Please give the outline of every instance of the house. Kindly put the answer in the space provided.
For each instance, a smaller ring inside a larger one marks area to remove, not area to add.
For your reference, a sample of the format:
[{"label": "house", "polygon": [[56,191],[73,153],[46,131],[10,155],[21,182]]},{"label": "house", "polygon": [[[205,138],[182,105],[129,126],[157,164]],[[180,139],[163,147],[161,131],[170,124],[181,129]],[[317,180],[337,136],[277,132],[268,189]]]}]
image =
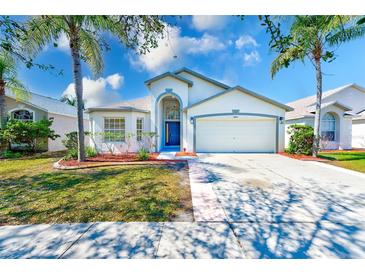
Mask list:
[{"label": "house", "polygon": [[[50,97],[48,97],[31,92],[29,98],[22,100],[16,99],[14,95],[7,90],[5,96],[6,110],[10,118],[26,121],[38,121],[42,119],[52,119],[53,123],[51,127],[60,137],[54,140],[49,139],[46,148],[49,151],[55,151],[64,150],[65,148],[62,143],[62,140],[65,139],[65,134],[73,131],[77,131],[77,108]],[[85,130],[87,131],[89,124],[87,113],[84,117]]]},{"label": "house", "polygon": [[[338,88],[324,92],[322,96],[321,121],[320,129],[322,140],[322,148],[327,149],[340,149],[365,148],[365,88],[355,84],[349,84]],[[316,96],[314,95],[286,104],[292,107],[294,111],[285,113],[286,129],[293,124],[303,124],[313,126],[315,110]],[[286,144],[288,144],[289,136],[290,135],[286,134]]]},{"label": "house", "polygon": [[[285,134],[284,122],[285,112],[292,110],[292,108],[239,86],[232,87],[205,76],[199,73],[186,68],[182,68],[176,71],[163,73],[144,82],[149,90],[149,96],[129,101],[125,101],[105,106],[96,107],[87,109],[90,119],[90,127],[96,148],[105,152],[112,146],[115,153],[126,151],[137,151],[141,145],[142,131],[155,132],[157,136],[154,141],[156,151],[175,150],[197,152],[273,152],[283,151]],[[103,133],[114,132],[121,133],[119,138],[111,138]],[[133,140],[126,140],[127,133],[134,134]]]}]

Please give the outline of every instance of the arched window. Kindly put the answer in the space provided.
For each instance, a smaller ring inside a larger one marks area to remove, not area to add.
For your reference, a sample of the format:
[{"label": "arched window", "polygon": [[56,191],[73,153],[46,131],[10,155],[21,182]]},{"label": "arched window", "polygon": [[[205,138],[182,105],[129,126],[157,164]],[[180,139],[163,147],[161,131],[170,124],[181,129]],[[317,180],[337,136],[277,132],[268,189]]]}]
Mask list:
[{"label": "arched window", "polygon": [[21,110],[16,110],[11,113],[11,118],[16,120],[27,121],[33,121],[33,112],[23,109],[19,109]]},{"label": "arched window", "polygon": [[322,139],[324,140],[331,141],[335,141],[336,139],[336,119],[334,115],[330,113],[326,113],[323,117],[322,119],[321,126],[321,131]]}]

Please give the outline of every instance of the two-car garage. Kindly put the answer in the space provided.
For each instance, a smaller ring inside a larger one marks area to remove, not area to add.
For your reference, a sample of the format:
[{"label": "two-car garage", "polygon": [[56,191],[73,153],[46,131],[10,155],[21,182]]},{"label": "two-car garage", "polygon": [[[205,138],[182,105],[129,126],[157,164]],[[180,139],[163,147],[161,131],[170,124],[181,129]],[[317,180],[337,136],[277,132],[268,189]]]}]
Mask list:
[{"label": "two-car garage", "polygon": [[189,126],[188,132],[192,129],[187,143],[193,144],[193,151],[203,153],[274,153],[284,151],[285,135],[285,127],[284,120],[285,112],[292,109],[287,106],[240,87],[236,87],[194,104],[187,108],[187,116],[192,126]]},{"label": "two-car garage", "polygon": [[196,137],[196,152],[249,152],[272,153],[277,152],[277,119],[272,117],[244,116],[226,115],[224,116],[217,116],[201,118],[196,119]]}]

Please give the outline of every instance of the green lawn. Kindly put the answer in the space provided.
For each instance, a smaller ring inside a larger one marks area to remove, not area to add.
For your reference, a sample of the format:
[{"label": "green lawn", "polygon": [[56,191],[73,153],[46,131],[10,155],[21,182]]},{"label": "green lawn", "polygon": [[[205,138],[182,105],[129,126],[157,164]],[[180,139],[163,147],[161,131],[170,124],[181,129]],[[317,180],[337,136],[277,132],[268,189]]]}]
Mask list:
[{"label": "green lawn", "polygon": [[182,179],[186,177],[186,171],[183,163],[173,166],[124,166],[97,168],[69,171],[60,171],[52,169],[52,163],[58,159],[51,156],[32,159],[12,160],[0,160],[0,225],[9,224],[46,223],[106,221],[169,221],[181,213],[192,214],[191,198],[189,184]]},{"label": "green lawn", "polygon": [[365,173],[365,152],[345,151],[343,152],[333,152],[335,153],[328,152],[324,153],[320,153],[319,157],[324,158],[331,160],[329,163],[337,166],[357,171]]}]

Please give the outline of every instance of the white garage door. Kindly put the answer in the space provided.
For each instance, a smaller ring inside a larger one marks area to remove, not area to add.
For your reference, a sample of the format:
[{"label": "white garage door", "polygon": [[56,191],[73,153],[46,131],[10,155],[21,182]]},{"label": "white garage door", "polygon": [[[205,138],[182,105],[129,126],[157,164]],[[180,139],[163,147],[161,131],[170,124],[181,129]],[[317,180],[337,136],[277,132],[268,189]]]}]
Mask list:
[{"label": "white garage door", "polygon": [[196,151],[199,152],[275,152],[276,144],[276,119],[270,118],[239,118],[206,119],[197,119],[196,130]]}]

